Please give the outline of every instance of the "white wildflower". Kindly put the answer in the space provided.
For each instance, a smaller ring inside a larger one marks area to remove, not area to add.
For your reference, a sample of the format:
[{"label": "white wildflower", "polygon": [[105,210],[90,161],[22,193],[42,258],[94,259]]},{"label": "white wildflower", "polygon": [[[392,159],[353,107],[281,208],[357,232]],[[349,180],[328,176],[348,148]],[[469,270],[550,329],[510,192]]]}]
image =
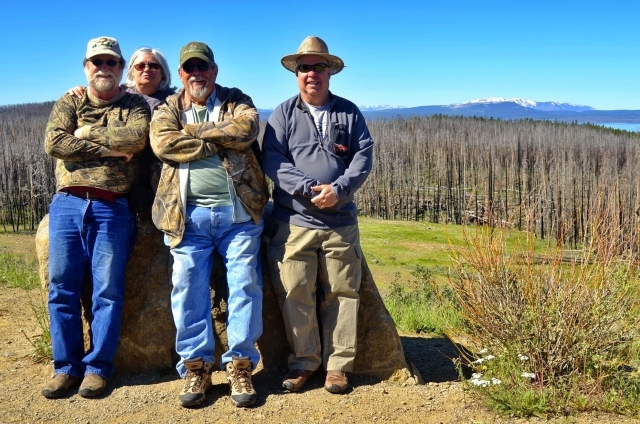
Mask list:
[{"label": "white wildflower", "polygon": [[484,348],[478,353],[483,354],[484,354],[488,352],[488,349],[487,348]]},{"label": "white wildflower", "polygon": [[494,385],[498,385],[502,383],[500,379],[496,378],[493,378],[492,377],[491,382]]},{"label": "white wildflower", "polygon": [[529,360],[529,357],[525,355],[521,354],[519,354],[517,355],[520,361],[525,361]]},{"label": "white wildflower", "polygon": [[484,357],[484,360],[488,360],[486,361],[490,360],[495,359],[495,356],[493,355],[486,355],[488,356]]},{"label": "white wildflower", "polygon": [[472,379],[471,382],[473,385],[483,387],[487,387],[490,383],[490,381],[486,380],[476,379]]},{"label": "white wildflower", "polygon": [[485,359],[484,358],[480,358],[476,360],[471,362],[472,363],[476,364],[480,364],[480,363],[484,362]]},{"label": "white wildflower", "polygon": [[480,379],[483,375],[484,374],[478,373],[473,373],[471,377],[473,378],[471,379]]},{"label": "white wildflower", "polygon": [[521,377],[533,379],[537,378],[535,373],[531,373],[523,372],[521,375]]}]

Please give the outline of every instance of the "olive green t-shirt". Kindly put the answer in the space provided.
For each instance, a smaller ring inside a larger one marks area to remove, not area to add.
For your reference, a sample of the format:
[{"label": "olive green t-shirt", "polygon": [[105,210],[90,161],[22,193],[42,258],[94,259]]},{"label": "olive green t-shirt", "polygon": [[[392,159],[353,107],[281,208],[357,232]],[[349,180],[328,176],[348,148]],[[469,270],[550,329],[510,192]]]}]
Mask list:
[{"label": "olive green t-shirt", "polygon": [[[191,205],[209,207],[232,205],[229,193],[229,189],[226,171],[218,154],[215,154],[210,156],[195,160],[189,163],[189,178],[187,186],[187,204]],[[209,120],[209,114],[206,106],[199,106],[192,102],[192,108],[191,112],[195,123],[205,122]]]}]

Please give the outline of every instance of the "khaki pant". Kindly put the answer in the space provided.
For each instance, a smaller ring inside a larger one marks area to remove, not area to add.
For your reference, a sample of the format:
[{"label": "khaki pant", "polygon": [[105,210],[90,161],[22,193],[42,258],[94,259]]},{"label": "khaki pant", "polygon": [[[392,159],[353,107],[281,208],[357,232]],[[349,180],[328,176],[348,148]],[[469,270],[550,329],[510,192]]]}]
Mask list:
[{"label": "khaki pant", "polygon": [[359,304],[359,289],[361,278],[361,254],[358,225],[326,230],[305,228],[280,222],[272,231],[268,251],[268,260],[273,284],[278,297],[284,320],[287,339],[294,353],[289,358],[289,369],[317,370],[322,362],[326,370],[352,371],[356,350],[357,328],[357,316]]}]

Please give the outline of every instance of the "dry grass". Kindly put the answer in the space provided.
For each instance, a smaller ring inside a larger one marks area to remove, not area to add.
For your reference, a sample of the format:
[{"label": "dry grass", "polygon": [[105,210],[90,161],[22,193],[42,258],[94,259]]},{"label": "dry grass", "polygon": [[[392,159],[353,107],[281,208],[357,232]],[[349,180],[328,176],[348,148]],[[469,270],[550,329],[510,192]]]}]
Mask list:
[{"label": "dry grass", "polygon": [[463,320],[462,327],[448,329],[451,339],[464,340],[467,348],[466,359],[476,372],[470,382],[495,406],[507,414],[524,415],[554,413],[565,413],[572,409],[603,410],[637,414],[640,382],[630,366],[638,355],[636,343],[639,339],[640,319],[640,285],[636,252],[625,251],[620,247],[630,245],[607,207],[607,196],[602,195],[580,253],[570,260],[562,249],[551,246],[543,256],[534,250],[534,239],[530,238],[509,252],[505,251],[505,230],[486,228],[466,229],[466,246],[454,250],[454,274],[450,282]]}]

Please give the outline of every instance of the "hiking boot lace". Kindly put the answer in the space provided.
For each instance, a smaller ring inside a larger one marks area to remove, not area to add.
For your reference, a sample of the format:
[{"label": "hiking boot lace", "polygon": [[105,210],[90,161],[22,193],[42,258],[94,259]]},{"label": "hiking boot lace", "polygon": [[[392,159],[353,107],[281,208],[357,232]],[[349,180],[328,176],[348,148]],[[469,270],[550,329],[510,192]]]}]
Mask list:
[{"label": "hiking boot lace", "polygon": [[244,370],[234,369],[230,374],[232,378],[232,382],[234,390],[238,392],[243,392],[243,387],[247,393],[253,392],[253,389],[251,379],[251,374],[248,370]]},{"label": "hiking boot lace", "polygon": [[204,384],[204,373],[205,373],[204,369],[200,369],[197,373],[190,370],[187,371],[187,375],[185,377],[184,392],[199,392],[203,390]]}]

